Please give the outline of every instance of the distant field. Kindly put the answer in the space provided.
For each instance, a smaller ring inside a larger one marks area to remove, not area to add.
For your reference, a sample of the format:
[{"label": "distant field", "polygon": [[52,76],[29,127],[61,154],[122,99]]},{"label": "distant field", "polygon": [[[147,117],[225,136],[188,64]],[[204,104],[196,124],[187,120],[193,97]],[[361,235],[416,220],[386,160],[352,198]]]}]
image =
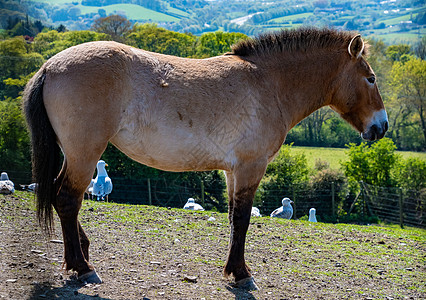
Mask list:
[{"label": "distant field", "polygon": [[269,23],[278,23],[289,22],[293,21],[297,19],[303,18],[307,18],[312,15],[314,14],[312,13],[300,13],[302,14],[297,14],[281,17],[269,20],[268,24]]},{"label": "distant field", "polygon": [[[347,148],[334,148],[312,147],[299,147],[293,146],[291,150],[295,153],[302,153],[306,156],[308,163],[309,167],[314,167],[316,160],[320,158],[322,160],[328,161],[330,163],[330,167],[334,169],[340,169],[340,161],[344,161],[348,159],[346,153]],[[426,160],[426,153],[417,152],[401,151],[397,151],[397,154],[400,154],[404,159],[411,157],[417,157],[421,159]]]},{"label": "distant field", "polygon": [[84,6],[80,4],[78,6],[80,9],[82,14],[93,13],[97,13],[98,9],[104,9],[108,15],[114,13],[121,11],[125,12],[127,18],[133,20],[151,20],[157,22],[170,22],[179,21],[179,19],[166,14],[160,13],[143,7],[138,5],[132,4],[117,4],[106,6],[99,7],[93,6]]}]

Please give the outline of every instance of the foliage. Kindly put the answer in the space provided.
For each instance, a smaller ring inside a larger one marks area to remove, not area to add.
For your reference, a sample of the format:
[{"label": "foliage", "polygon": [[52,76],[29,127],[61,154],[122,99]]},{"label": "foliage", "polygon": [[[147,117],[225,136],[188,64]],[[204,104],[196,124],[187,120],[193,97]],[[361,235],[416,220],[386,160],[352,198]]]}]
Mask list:
[{"label": "foliage", "polygon": [[203,34],[198,40],[196,53],[198,58],[203,58],[208,57],[215,56],[231,51],[231,46],[240,40],[247,39],[248,37],[241,33],[230,33],[218,31],[216,32]]},{"label": "foliage", "polygon": [[409,158],[405,160],[401,160],[393,171],[393,176],[394,176],[398,186],[406,189],[420,191],[426,188],[426,161],[419,158]]},{"label": "foliage", "polygon": [[288,195],[291,190],[292,186],[307,182],[309,173],[310,171],[307,165],[306,157],[302,154],[295,154],[291,152],[291,145],[283,145],[280,150],[278,155],[268,166],[265,174],[261,182],[256,195],[255,203],[268,207],[273,207],[273,206],[281,203],[280,200],[286,192]]},{"label": "foliage", "polygon": [[[426,61],[412,56],[407,56],[405,61],[398,61],[393,64],[391,72],[390,86],[392,87],[392,97],[391,108],[397,112],[394,116],[393,138],[398,141],[405,135],[408,129],[413,128],[417,133],[417,142],[414,146],[419,150],[426,150]],[[408,143],[414,143],[413,139]]]},{"label": "foliage", "polygon": [[391,175],[391,171],[394,167],[396,162],[399,157],[395,152],[396,147],[390,138],[383,138],[370,146],[364,142],[359,145],[349,144],[348,155],[349,160],[341,163],[344,172],[352,186],[352,189],[358,187],[358,182],[363,181],[369,184],[385,187],[389,187],[394,186],[395,183]]},{"label": "foliage", "polygon": [[87,42],[95,41],[108,40],[112,40],[107,34],[103,33],[99,33],[91,31],[75,31],[59,32],[55,30],[51,30],[49,31],[40,33],[34,40],[33,49],[37,52],[41,54],[45,59],[49,58],[63,50],[76,45]]},{"label": "foliage", "polygon": [[130,44],[138,48],[154,52],[184,57],[189,57],[193,56],[195,51],[194,46],[195,48],[196,37],[191,34],[186,34],[170,31],[160,27],[155,24],[136,24],[133,30],[127,37]]},{"label": "foliage", "polygon": [[29,137],[27,132],[25,122],[20,107],[20,98],[14,100],[9,98],[3,101],[0,101],[0,161],[2,170],[26,171],[30,170],[31,164],[29,142]]}]

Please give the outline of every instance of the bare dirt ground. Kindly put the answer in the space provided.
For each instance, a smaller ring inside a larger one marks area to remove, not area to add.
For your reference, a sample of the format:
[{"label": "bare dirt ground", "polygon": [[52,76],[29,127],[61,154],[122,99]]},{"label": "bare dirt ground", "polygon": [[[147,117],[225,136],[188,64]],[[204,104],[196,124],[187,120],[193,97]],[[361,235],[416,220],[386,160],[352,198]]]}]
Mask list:
[{"label": "bare dirt ground", "polygon": [[[193,213],[177,209],[156,208],[85,201],[79,217],[92,243],[90,249],[91,261],[104,281],[102,284],[87,284],[77,281],[73,274],[65,274],[61,269],[63,250],[59,222],[56,222],[56,236],[48,238],[41,232],[36,219],[32,195],[27,193],[17,193],[12,196],[0,196],[0,298],[5,299],[426,299],[425,280],[425,230],[402,231],[394,228],[322,224],[312,224],[300,221],[272,220],[268,218],[252,219],[246,249],[246,258],[260,287],[260,291],[248,292],[232,287],[229,280],[222,278],[222,267],[226,258],[229,232],[226,215],[211,212]],[[206,220],[211,216],[215,217],[214,221]]]}]

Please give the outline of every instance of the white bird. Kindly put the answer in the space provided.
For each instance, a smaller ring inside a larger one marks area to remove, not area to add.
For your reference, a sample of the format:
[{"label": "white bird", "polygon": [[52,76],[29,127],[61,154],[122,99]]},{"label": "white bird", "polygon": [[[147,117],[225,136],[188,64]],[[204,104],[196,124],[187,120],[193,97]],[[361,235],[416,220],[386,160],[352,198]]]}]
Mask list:
[{"label": "white bird", "polygon": [[309,212],[309,221],[312,222],[317,222],[316,216],[315,213],[316,215],[316,210],[315,208],[311,208]]},{"label": "white bird", "polygon": [[102,160],[99,160],[97,164],[97,175],[95,179],[94,178],[93,186],[92,195],[96,196],[98,201],[99,199],[104,200],[105,196],[106,197],[108,201],[108,194],[110,194],[112,190],[113,187],[111,179],[109,178],[105,168],[105,166],[109,166]]},{"label": "white bird", "polygon": [[195,203],[195,200],[193,198],[189,198],[186,204],[184,205],[183,209],[190,210],[204,211],[204,208],[199,204]]},{"label": "white bird", "polygon": [[251,216],[257,217],[261,217],[261,215],[259,209],[256,207],[252,207],[251,212]]},{"label": "white bird", "polygon": [[282,207],[280,207],[276,209],[272,212],[270,216],[273,217],[275,217],[287,219],[291,219],[291,218],[293,214],[293,209],[291,205],[292,202],[293,204],[293,201],[288,198],[283,198],[282,201]]},{"label": "white bird", "polygon": [[38,184],[36,183],[32,183],[28,185],[24,185],[20,184],[20,186],[22,189],[23,190],[33,192],[35,192],[37,187],[38,187]]},{"label": "white bird", "polygon": [[6,172],[2,172],[1,174],[0,181],[0,194],[11,194],[15,192],[14,184],[11,180],[10,181],[8,175]]}]

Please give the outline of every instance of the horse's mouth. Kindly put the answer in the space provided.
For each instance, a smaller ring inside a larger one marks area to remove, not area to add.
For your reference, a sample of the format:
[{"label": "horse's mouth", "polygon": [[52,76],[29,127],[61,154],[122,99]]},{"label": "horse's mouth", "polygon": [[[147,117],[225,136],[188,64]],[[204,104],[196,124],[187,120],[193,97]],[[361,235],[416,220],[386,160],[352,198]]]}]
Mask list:
[{"label": "horse's mouth", "polygon": [[383,138],[385,134],[388,129],[388,123],[386,120],[379,125],[374,124],[366,131],[361,133],[361,137],[366,140],[372,141],[377,140]]}]

